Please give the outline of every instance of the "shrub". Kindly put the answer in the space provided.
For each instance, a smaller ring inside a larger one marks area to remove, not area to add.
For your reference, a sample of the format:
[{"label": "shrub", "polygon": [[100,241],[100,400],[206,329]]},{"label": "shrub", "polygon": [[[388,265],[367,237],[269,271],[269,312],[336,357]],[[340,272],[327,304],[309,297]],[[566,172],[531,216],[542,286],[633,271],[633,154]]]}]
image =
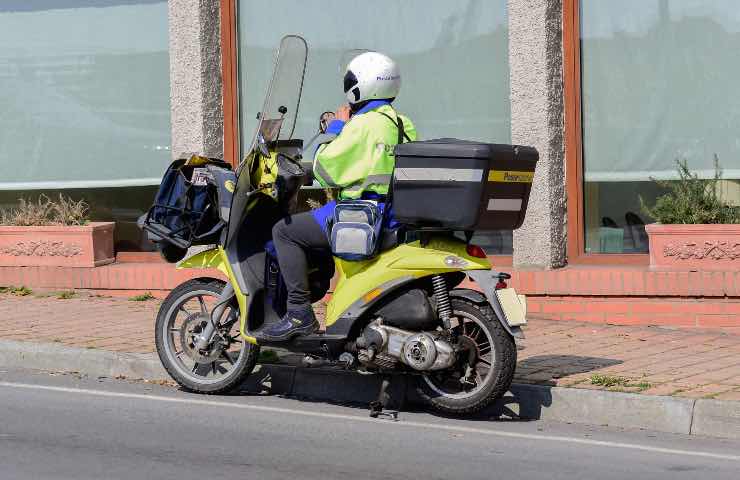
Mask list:
[{"label": "shrub", "polygon": [[17,296],[27,296],[33,294],[32,290],[24,286],[14,287],[16,286],[10,286],[6,287],[0,287],[0,294],[4,293],[8,293]]},{"label": "shrub", "polygon": [[0,209],[0,225],[17,226],[36,226],[59,225],[69,226],[84,225],[88,223],[89,205],[83,200],[76,201],[60,193],[58,199],[54,201],[42,194],[34,201],[23,198],[19,199],[18,206],[7,209]]},{"label": "shrub", "polygon": [[640,201],[643,212],[662,224],[723,224],[740,223],[740,208],[729,205],[722,197],[720,191],[720,182],[722,178],[722,173],[717,156],[715,154],[714,163],[715,171],[713,179],[701,179],[697,174],[690,171],[687,161],[677,160],[678,180],[661,181],[653,179],[656,184],[669,191],[658,198],[653,206],[648,206],[640,196]]},{"label": "shrub", "polygon": [[145,293],[133,296],[129,298],[129,301],[143,302],[151,300],[156,298],[150,293],[152,292],[145,292]]}]

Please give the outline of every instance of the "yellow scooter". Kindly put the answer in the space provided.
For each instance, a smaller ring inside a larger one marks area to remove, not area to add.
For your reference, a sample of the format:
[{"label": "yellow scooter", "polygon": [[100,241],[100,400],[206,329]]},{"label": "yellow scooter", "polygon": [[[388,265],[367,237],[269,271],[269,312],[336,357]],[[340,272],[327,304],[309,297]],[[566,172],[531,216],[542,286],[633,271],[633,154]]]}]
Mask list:
[{"label": "yellow scooter", "polygon": [[[278,343],[266,341],[260,334],[264,327],[280,320],[286,302],[277,262],[270,247],[271,227],[293,209],[299,188],[307,182],[308,168],[301,162],[302,142],[291,138],[308,54],[305,39],[289,35],[281,40],[274,72],[251,150],[235,173],[218,163],[202,162],[221,228],[216,244],[180,262],[179,268],[216,268],[224,274],[228,282],[210,278],[191,279],[174,289],[163,303],[156,320],[156,345],[161,361],[174,380],[190,391],[205,393],[227,392],[242,383],[255,367],[261,346],[276,346],[305,355],[309,364],[333,364],[367,373],[413,375],[421,398],[438,411],[455,414],[469,414],[479,411],[508,390],[516,367],[516,341],[526,320],[526,300],[505,284],[510,275],[494,271],[483,249],[470,243],[472,229],[457,233],[454,227],[482,225],[487,228],[517,228],[523,220],[537,156],[534,148],[447,141],[409,143],[398,149],[392,201],[397,219],[407,222],[400,228],[380,230],[374,255],[356,262],[330,256],[311,258],[310,284],[314,301],[326,297],[333,275],[336,284],[326,308],[324,331]],[[472,211],[444,213],[429,195],[435,193],[447,203],[472,202]],[[173,240],[166,227],[151,221],[147,228],[165,248]],[[290,102],[273,96],[288,91],[287,85],[293,84]],[[479,289],[459,288],[465,279],[473,280]],[[384,405],[375,403],[373,412],[376,416]],[[414,200],[420,193],[426,200],[420,205]],[[450,149],[457,149],[458,158],[449,157]],[[279,131],[288,132],[280,141]]]}]

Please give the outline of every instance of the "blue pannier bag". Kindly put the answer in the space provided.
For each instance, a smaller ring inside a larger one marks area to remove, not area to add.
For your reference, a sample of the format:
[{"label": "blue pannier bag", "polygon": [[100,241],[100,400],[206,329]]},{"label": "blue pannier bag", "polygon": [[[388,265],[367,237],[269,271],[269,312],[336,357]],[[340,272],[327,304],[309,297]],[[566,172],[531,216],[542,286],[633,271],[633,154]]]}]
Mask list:
[{"label": "blue pannier bag", "polygon": [[152,206],[149,210],[143,223],[142,228],[149,233],[150,239],[159,244],[171,244],[181,249],[186,249],[193,245],[215,243],[225,223],[218,215],[218,190],[212,183],[212,175],[206,165],[229,169],[229,165],[219,160],[193,157],[199,159],[198,163],[181,159],[172,163],[165,173]]},{"label": "blue pannier bag", "polygon": [[347,200],[338,202],[330,221],[330,244],[334,255],[345,260],[353,261],[366,260],[375,256],[377,252],[383,223],[383,212],[377,202],[369,200]]}]

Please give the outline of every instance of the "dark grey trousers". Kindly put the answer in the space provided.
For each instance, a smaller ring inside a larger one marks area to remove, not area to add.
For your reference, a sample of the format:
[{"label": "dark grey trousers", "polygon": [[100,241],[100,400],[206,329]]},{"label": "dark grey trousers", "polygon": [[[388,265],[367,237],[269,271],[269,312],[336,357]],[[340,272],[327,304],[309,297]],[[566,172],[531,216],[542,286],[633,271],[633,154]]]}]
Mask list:
[{"label": "dark grey trousers", "polygon": [[273,228],[273,241],[277,252],[280,269],[288,291],[288,310],[298,310],[311,306],[311,299],[308,277],[309,267],[309,259],[311,255],[323,256],[330,255],[330,245],[326,235],[314,218],[311,211],[289,216],[278,222]]}]

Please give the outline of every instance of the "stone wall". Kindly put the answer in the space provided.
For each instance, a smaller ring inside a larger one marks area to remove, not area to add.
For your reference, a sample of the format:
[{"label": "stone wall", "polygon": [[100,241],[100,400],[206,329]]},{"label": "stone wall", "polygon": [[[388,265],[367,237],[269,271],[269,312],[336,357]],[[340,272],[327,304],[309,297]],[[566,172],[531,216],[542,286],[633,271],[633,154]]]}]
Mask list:
[{"label": "stone wall", "polygon": [[196,154],[219,158],[223,158],[223,121],[220,34],[220,0],[168,0],[169,26],[172,140],[173,159]]},{"label": "stone wall", "polygon": [[556,268],[565,265],[565,226],[566,212],[564,150],[562,17],[562,0],[508,0],[509,28],[509,55],[510,65],[512,142],[516,144],[531,145],[538,149],[540,157],[526,218],[524,225],[514,233],[514,264],[518,267]]}]

